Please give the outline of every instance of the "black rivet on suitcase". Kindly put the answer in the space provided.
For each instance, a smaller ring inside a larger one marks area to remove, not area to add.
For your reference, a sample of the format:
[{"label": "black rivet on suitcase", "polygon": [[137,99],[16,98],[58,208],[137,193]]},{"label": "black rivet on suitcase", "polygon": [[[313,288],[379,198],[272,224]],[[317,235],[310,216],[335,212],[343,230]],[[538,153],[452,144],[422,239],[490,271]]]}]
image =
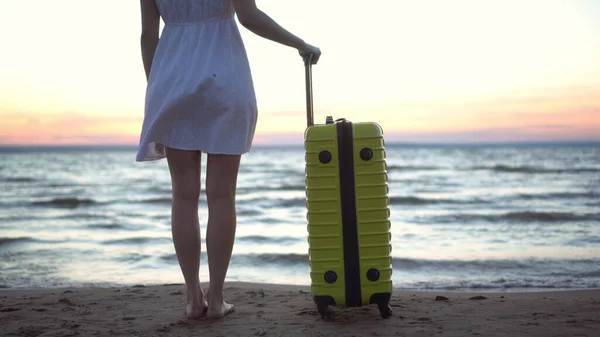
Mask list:
[{"label": "black rivet on suitcase", "polygon": [[362,160],[367,161],[371,160],[373,157],[373,151],[369,148],[363,148],[360,152],[360,156]]},{"label": "black rivet on suitcase", "polygon": [[324,150],[319,153],[319,161],[324,164],[328,163],[332,160],[332,156],[330,152],[326,150]]},{"label": "black rivet on suitcase", "polygon": [[331,284],[336,282],[337,280],[337,274],[333,271],[329,270],[331,271],[327,271],[324,275],[324,279],[327,283]]},{"label": "black rivet on suitcase", "polygon": [[380,278],[380,273],[377,269],[373,268],[372,268],[368,270],[367,274],[367,278],[371,281],[375,282],[376,281]]}]

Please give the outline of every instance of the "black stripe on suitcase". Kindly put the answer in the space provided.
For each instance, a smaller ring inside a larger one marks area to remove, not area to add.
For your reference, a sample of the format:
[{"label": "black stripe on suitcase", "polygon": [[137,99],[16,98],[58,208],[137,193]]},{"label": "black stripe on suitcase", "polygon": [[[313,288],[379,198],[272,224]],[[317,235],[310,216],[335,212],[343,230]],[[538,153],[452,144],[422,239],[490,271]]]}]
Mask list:
[{"label": "black stripe on suitcase", "polygon": [[347,306],[362,306],[362,299],[360,277],[358,235],[356,208],[354,170],[353,145],[353,126],[351,122],[343,120],[337,123],[338,148],[340,175],[340,192],[342,217],[343,247],[345,275],[345,293]]}]

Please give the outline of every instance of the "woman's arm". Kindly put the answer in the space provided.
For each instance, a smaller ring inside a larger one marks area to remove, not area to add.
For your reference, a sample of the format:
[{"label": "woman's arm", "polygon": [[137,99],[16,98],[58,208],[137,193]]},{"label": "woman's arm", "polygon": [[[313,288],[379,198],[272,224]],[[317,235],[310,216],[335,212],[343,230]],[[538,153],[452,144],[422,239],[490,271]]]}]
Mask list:
[{"label": "woman's arm", "polygon": [[156,4],[155,0],[140,0],[141,10],[141,46],[142,58],[147,80],[149,79],[152,63],[159,38],[160,14]]},{"label": "woman's arm", "polygon": [[314,54],[313,63],[316,63],[320,55],[320,50],[317,48],[308,44],[298,37],[283,28],[266,14],[256,7],[255,0],[233,0],[236,13],[241,24],[249,30],[262,37],[296,49],[297,49],[302,56],[309,54]]}]

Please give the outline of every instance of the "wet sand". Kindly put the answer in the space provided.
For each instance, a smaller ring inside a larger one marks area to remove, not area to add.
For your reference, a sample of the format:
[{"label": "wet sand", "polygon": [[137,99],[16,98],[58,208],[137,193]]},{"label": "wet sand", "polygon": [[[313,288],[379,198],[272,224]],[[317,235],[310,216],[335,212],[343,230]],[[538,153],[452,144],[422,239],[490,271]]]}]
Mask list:
[{"label": "wet sand", "polygon": [[141,286],[117,288],[86,288],[0,289],[0,335],[5,336],[433,336],[600,336],[600,290],[583,290],[528,292],[494,292],[397,291],[393,294],[391,305],[394,311],[392,318],[382,319],[375,305],[357,308],[335,308],[335,321],[326,321],[322,319],[311,299],[308,287],[269,284],[227,283],[226,300],[235,305],[235,312],[220,320],[190,320],[184,317],[185,293],[183,285]]}]

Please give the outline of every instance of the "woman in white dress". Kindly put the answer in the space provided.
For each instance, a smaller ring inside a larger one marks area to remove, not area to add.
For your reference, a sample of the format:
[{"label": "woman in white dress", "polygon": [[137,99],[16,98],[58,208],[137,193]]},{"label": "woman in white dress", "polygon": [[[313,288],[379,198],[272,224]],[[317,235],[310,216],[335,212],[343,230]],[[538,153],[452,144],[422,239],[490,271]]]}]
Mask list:
[{"label": "woman in white dress", "polygon": [[[257,116],[257,109],[252,77],[245,49],[234,17],[236,13],[240,23],[255,34],[298,50],[302,58],[312,54],[314,64],[319,60],[320,51],[284,29],[263,12],[257,8],[254,0],[140,0],[142,29],[141,38],[142,59],[148,82],[146,94],[145,111],[136,161],[167,159],[172,185],[171,227],[175,249],[186,285],[187,293],[187,318],[199,318],[205,314],[210,318],[222,318],[235,308],[224,300],[223,285],[231,257],[236,227],[235,195],[238,171],[241,155],[249,151],[253,140]],[[210,277],[210,288],[206,296],[200,285],[199,268],[201,247],[198,212],[200,190],[201,152],[207,153],[206,193],[209,213],[206,242]],[[159,24],[161,17],[165,25],[159,38]]]}]

